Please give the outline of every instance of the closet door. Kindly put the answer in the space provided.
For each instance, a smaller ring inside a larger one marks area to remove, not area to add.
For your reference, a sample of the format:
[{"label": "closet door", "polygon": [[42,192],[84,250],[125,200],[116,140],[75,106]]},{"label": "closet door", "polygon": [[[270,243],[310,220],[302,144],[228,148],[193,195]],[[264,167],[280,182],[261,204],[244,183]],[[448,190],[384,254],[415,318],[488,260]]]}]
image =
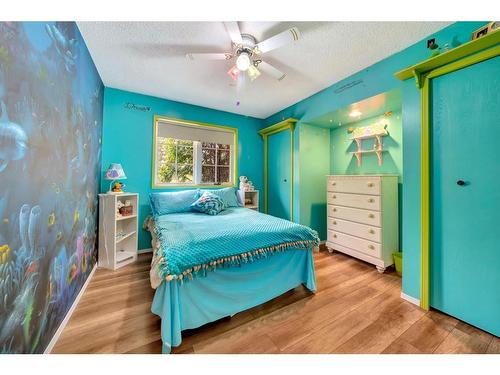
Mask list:
[{"label": "closet door", "polygon": [[288,128],[277,133],[268,136],[268,151],[267,183],[268,185],[267,190],[268,214],[289,220],[291,220],[291,196],[292,172],[291,157],[292,153],[291,144],[291,132]]},{"label": "closet door", "polygon": [[430,269],[430,302],[431,306],[500,337],[500,56],[433,79],[431,83],[431,216]]}]

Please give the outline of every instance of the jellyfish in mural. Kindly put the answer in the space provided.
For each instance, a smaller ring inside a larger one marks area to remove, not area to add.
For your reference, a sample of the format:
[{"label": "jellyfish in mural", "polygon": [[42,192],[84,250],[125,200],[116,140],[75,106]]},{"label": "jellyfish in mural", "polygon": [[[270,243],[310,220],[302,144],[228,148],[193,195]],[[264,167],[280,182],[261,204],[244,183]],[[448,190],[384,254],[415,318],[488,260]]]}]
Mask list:
[{"label": "jellyfish in mural", "polygon": [[0,119],[0,172],[2,172],[11,160],[19,160],[24,157],[27,147],[27,136],[24,130],[18,124],[14,123],[9,120],[5,103],[1,100],[0,104],[2,113]]}]

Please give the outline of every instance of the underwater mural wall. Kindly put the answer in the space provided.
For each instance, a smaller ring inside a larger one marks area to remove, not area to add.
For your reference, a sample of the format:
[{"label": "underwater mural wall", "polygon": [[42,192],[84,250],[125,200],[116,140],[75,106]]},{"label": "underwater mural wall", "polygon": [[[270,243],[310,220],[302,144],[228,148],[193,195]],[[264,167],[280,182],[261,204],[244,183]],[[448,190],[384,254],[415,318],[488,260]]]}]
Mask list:
[{"label": "underwater mural wall", "polygon": [[72,22],[0,22],[0,349],[0,353],[39,353],[44,351],[65,316],[96,262],[97,196],[99,190],[103,99],[103,85],[76,24]]}]

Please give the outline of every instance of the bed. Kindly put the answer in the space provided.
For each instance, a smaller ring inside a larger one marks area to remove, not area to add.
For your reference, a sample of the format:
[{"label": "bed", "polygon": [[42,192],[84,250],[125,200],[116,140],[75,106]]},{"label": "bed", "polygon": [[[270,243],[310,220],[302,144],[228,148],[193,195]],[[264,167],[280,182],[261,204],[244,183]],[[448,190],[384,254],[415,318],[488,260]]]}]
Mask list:
[{"label": "bed", "polygon": [[170,353],[172,348],[181,344],[183,330],[196,328],[213,321],[230,316],[268,301],[302,284],[312,292],[316,291],[313,251],[319,244],[317,233],[307,227],[241,207],[230,207],[215,216],[194,212],[188,212],[159,215],[146,219],[144,226],[152,234],[153,254],[150,276],[152,288],[156,289],[152,305],[152,312],[161,317],[162,353]]}]

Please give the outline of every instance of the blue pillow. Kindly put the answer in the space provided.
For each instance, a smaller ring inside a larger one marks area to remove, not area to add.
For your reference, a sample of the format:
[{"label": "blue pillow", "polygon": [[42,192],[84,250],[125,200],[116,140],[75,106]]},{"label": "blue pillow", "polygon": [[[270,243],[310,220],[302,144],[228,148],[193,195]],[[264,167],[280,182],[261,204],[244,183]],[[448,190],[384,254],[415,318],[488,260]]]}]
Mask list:
[{"label": "blue pillow", "polygon": [[191,206],[194,210],[211,215],[216,215],[222,211],[225,208],[223,200],[218,196],[209,191],[205,191]]},{"label": "blue pillow", "polygon": [[174,213],[186,212],[191,211],[191,205],[199,196],[199,190],[184,190],[180,191],[150,193],[150,203],[152,210],[154,216]]},{"label": "blue pillow", "polygon": [[208,190],[201,190],[201,193],[208,192],[218,196],[223,200],[224,204],[224,208],[233,207],[238,207],[242,206],[242,205],[237,197],[236,193],[236,189],[233,187],[229,187],[227,188]]}]

